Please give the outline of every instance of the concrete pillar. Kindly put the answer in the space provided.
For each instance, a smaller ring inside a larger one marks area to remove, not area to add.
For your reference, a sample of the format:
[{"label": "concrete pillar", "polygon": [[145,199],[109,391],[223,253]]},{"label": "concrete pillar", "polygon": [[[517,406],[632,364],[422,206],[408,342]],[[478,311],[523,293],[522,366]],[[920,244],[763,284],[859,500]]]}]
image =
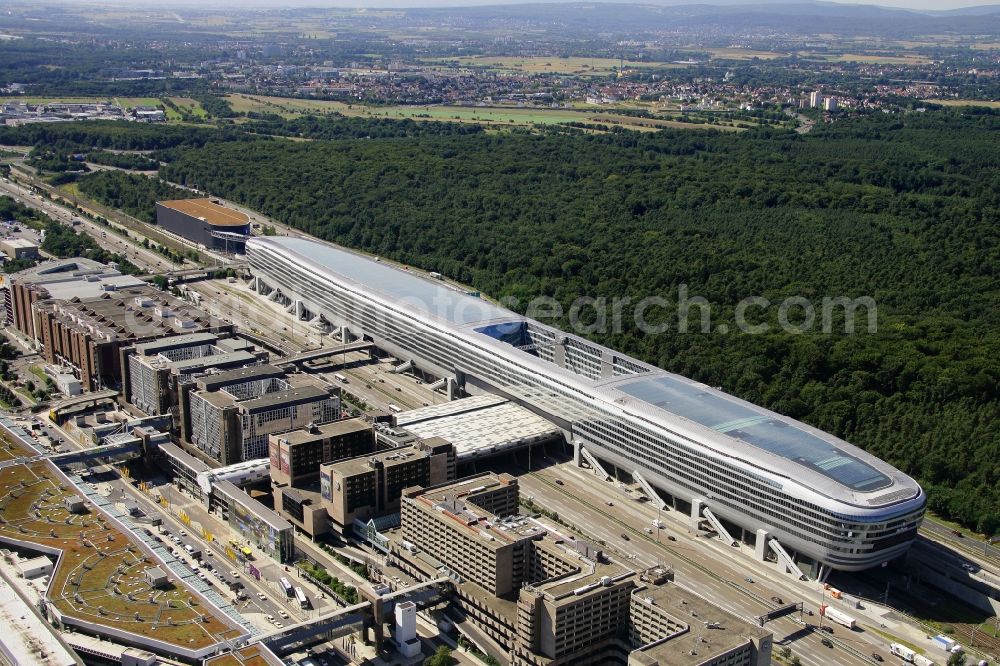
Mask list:
[{"label": "concrete pillar", "polygon": [[582,445],[579,440],[574,439],[572,442],[573,448],[573,464],[577,467],[581,467],[581,457],[580,450]]},{"label": "concrete pillar", "polygon": [[767,541],[770,537],[769,533],[763,529],[759,529],[756,531],[755,552],[755,558],[759,561],[765,561],[768,548]]},{"label": "concrete pillar", "polygon": [[350,338],[350,332],[346,325],[341,327],[340,334],[341,332],[341,341],[343,344],[347,344],[351,341]]},{"label": "concrete pillar", "polygon": [[691,499],[690,525],[692,529],[697,531],[701,519],[702,513],[703,501],[697,498]]}]

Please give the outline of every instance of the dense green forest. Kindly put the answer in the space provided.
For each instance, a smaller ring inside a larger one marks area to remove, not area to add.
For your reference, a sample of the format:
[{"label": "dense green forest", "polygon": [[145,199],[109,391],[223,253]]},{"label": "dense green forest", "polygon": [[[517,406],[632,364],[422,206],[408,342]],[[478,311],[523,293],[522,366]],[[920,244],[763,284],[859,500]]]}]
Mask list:
[{"label": "dense green forest", "polygon": [[192,198],[198,195],[188,190],[171,186],[154,177],[115,171],[99,171],[77,181],[77,185],[83,194],[127,213],[141,220],[151,223],[155,222],[155,202],[164,200]]},{"label": "dense green forest", "polygon": [[[931,509],[984,532],[1000,531],[1000,288],[997,273],[1000,262],[1000,113],[940,111],[839,121],[803,135],[767,129],[735,135],[707,131],[615,132],[601,135],[552,131],[398,136],[300,142],[248,138],[249,129],[227,129],[197,143],[179,142],[163,153],[162,177],[230,198],[318,236],[444,273],[521,307],[538,294],[555,297],[567,306],[578,296],[640,299],[654,294],[676,303],[680,286],[711,303],[711,332],[679,333],[674,313],[665,334],[643,334],[626,315],[621,331],[592,331],[592,338],[835,433],[916,476],[929,492]],[[753,295],[775,302],[798,295],[818,305],[823,297],[870,297],[877,302],[877,331],[791,333],[780,331],[774,307],[759,314],[772,328],[765,334],[721,333],[716,323],[733,323],[735,304]],[[99,174],[80,176],[82,191],[118,206],[130,185]],[[272,119],[271,134],[284,133],[284,124]],[[305,127],[304,133],[338,131]]]},{"label": "dense green forest", "polygon": [[86,154],[86,161],[96,164],[111,166],[122,169],[145,171],[156,171],[159,167],[159,162],[155,160],[140,154],[130,153],[118,153],[101,150],[96,150]]}]

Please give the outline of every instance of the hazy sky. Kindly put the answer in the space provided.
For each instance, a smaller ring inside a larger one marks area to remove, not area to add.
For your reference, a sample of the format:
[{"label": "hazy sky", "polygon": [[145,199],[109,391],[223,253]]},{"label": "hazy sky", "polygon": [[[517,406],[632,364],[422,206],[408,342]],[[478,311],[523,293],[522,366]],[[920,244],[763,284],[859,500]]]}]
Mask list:
[{"label": "hazy sky", "polygon": [[[337,7],[369,7],[374,8],[397,7],[429,7],[509,4],[529,4],[532,0],[137,0],[110,0],[111,3],[120,2],[131,5],[141,4],[145,2],[161,6],[238,8],[255,7],[324,6]],[[995,5],[1000,6],[1000,0],[876,0],[837,0],[841,4],[862,4],[925,10],[946,10],[972,6]],[[637,4],[663,4],[668,5],[691,4],[710,4],[733,5],[755,3],[794,2],[798,0],[592,0],[598,2],[633,2]],[[546,2],[575,2],[588,0],[542,0]]]}]

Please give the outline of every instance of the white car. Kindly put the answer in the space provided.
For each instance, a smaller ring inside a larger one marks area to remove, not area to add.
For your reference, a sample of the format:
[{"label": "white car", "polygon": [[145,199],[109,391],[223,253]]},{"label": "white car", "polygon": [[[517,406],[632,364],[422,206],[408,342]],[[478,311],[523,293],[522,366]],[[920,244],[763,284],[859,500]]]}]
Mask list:
[{"label": "white car", "polygon": [[265,616],[266,620],[270,622],[274,622],[275,620],[274,616],[269,614]]},{"label": "white car", "polygon": [[232,570],[228,573],[234,578],[238,578],[237,579],[240,577],[238,572],[236,570]]},{"label": "white car", "polygon": [[284,619],[288,619],[289,617],[288,613],[283,610],[279,610],[279,615]]},{"label": "white car", "polygon": [[261,600],[266,600],[266,598],[267,598],[265,594],[261,592],[257,592],[256,596]]},{"label": "white car", "polygon": [[283,628],[283,623],[276,621],[275,620],[274,624],[276,628]]}]

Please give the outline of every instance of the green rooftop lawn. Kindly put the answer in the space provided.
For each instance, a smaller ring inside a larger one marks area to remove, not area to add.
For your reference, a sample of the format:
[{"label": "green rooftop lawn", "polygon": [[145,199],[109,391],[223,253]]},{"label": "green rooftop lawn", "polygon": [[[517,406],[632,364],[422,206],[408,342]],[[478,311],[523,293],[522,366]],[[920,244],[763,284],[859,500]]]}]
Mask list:
[{"label": "green rooftop lawn", "polygon": [[71,514],[64,506],[65,498],[78,496],[73,489],[61,486],[48,461],[0,469],[0,537],[8,537],[61,549],[63,553],[50,584],[51,599],[64,615],[101,623],[191,648],[205,647],[238,632],[215,615],[187,588],[174,583],[162,590],[152,589],[144,579],[145,569],[160,565],[143,552],[140,547],[89,505],[86,514]]}]

